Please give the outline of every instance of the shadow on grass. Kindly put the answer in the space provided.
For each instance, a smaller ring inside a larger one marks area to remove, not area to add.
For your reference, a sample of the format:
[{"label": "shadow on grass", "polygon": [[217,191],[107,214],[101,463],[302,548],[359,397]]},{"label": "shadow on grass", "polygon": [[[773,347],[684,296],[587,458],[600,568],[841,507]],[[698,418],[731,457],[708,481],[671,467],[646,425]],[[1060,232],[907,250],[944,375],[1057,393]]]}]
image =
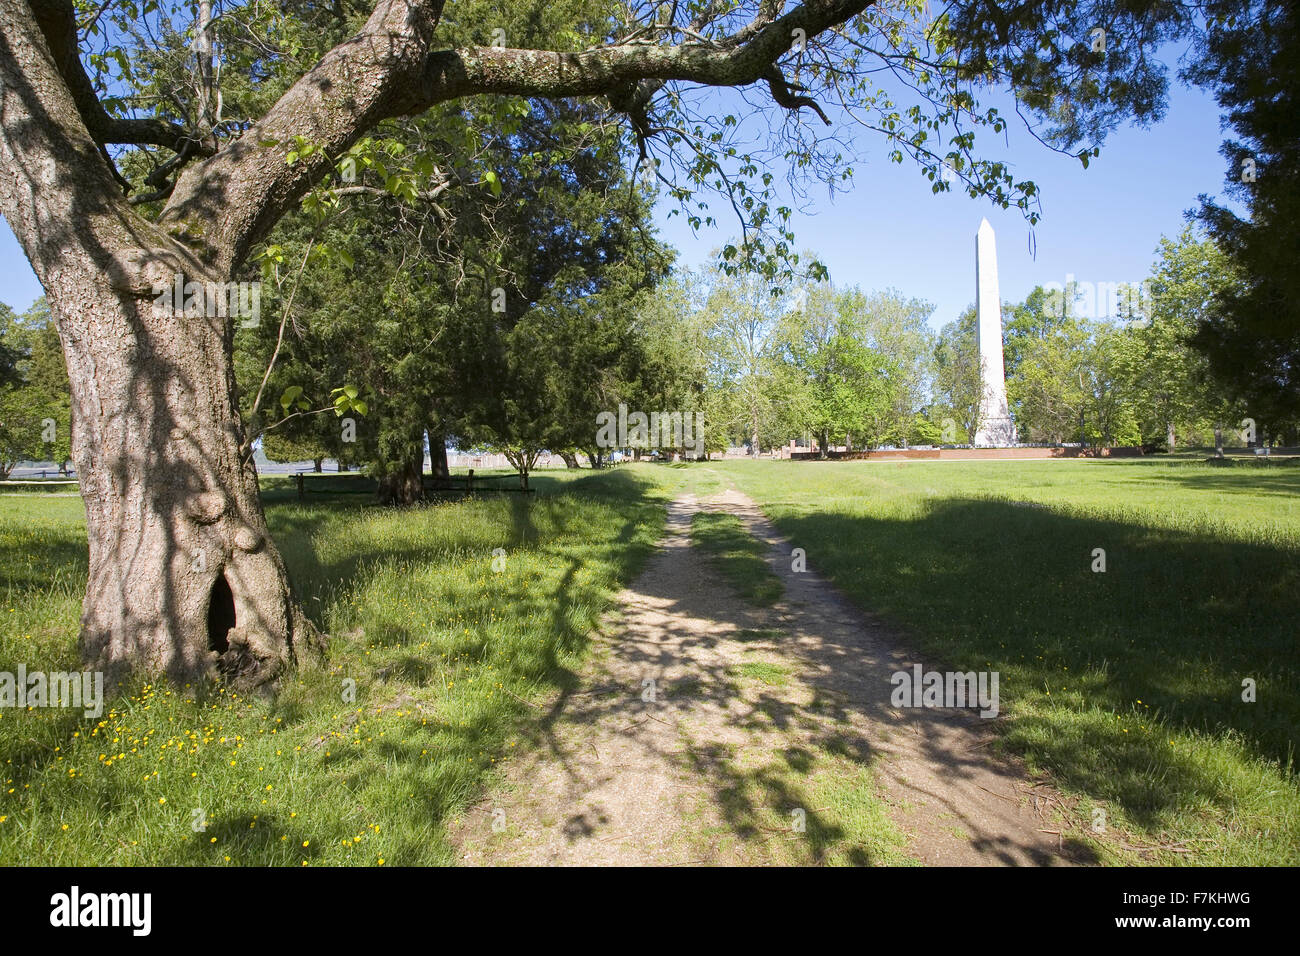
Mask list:
[{"label": "shadow on grass", "polygon": [[[1124,466],[1146,467],[1152,473],[1138,478],[1146,486],[1161,486],[1198,491],[1219,492],[1236,496],[1245,495],[1300,497],[1300,459],[1256,459],[1228,459],[1223,466],[1209,467],[1202,461],[1171,462],[1165,459],[1139,460],[1124,460]],[[1131,472],[1109,478],[1104,471],[1089,477],[1091,483],[1127,490],[1135,480]]]},{"label": "shadow on grass", "polygon": [[87,547],[84,525],[68,525],[57,528],[47,528],[38,548],[33,548],[29,542],[0,540],[0,594],[9,591],[45,591],[54,580],[75,582],[78,589],[83,588],[88,566]]},{"label": "shadow on grass", "polygon": [[[492,674],[506,686],[566,694],[581,683],[574,669],[609,596],[609,587],[631,579],[651,552],[662,521],[663,503],[653,497],[654,483],[629,473],[604,472],[574,480],[543,481],[538,496],[491,500],[494,516],[508,515],[507,551],[528,550],[547,571],[540,580],[503,574],[487,594],[469,579],[441,574],[425,597],[432,604],[453,608],[479,625],[440,634],[435,652],[422,652],[415,646],[429,635],[424,627],[385,622],[381,633],[367,633],[366,640],[389,654],[375,670],[370,690],[381,684],[423,687],[446,678],[438,659],[492,661],[503,636],[486,624],[490,612],[506,608],[511,622],[537,621]],[[492,757],[501,757],[514,724],[498,710],[427,728],[415,723],[362,754],[340,746],[322,760],[349,787],[360,787],[376,772],[382,773],[388,787],[413,795],[405,799],[434,827],[476,794]],[[345,559],[321,562],[303,521],[292,532],[300,544],[291,557],[291,570],[324,579],[339,588],[339,596],[364,593],[367,578],[357,570],[384,562],[435,562],[438,556],[420,548],[376,548],[349,552]],[[588,526],[591,516],[580,507],[580,498],[607,502],[625,517],[618,525],[598,530]],[[439,542],[449,555],[482,550],[481,534],[469,528]],[[421,507],[421,519],[438,521],[441,509],[457,509],[461,504]],[[505,709],[517,717],[527,712],[521,701]],[[427,848],[413,843],[407,849],[415,859]],[[328,524],[317,524],[315,534],[328,534]],[[432,764],[425,752],[440,755]]]},{"label": "shadow on grass", "polygon": [[[1300,722],[1300,674],[1295,653],[1294,622],[1300,618],[1300,554],[1291,548],[1229,541],[995,501],[954,499],[924,503],[914,518],[886,519],[850,513],[791,514],[774,522],[793,543],[808,542],[810,562],[860,605],[906,625],[922,650],[958,669],[999,670],[1003,700],[1033,699],[1034,712],[1016,719],[1010,736],[1015,745],[1087,793],[1117,799],[1142,823],[1197,796],[1222,803],[1221,785],[1212,770],[1188,755],[1173,754],[1159,721],[1184,730],[1240,737],[1250,753],[1293,773],[1293,741]],[[1244,679],[1257,685],[1257,703],[1242,702]],[[1096,548],[1105,551],[1105,572],[1093,571]],[[1130,732],[1116,732],[1116,719]]]},{"label": "shadow on grass", "polygon": [[[901,841],[878,797],[871,769],[879,752],[872,736],[876,728],[894,724],[887,678],[893,661],[882,658],[856,616],[843,611],[832,594],[816,594],[816,612],[775,631],[770,610],[720,592],[709,558],[689,544],[690,514],[677,509],[669,520],[672,533],[636,583],[631,606],[651,608],[651,614],[629,613],[618,623],[616,663],[605,682],[585,691],[565,691],[532,730],[533,743],[559,771],[568,801],[588,807],[593,780],[589,748],[596,748],[598,761],[615,761],[621,766],[677,766],[708,793],[719,826],[696,828],[695,837],[715,859],[720,841],[741,840],[745,861],[864,864],[901,862]],[[996,832],[952,792],[924,792],[915,784],[907,792],[962,824],[976,850],[1005,863],[1050,863],[1053,856],[1034,843]],[[989,757],[968,747],[972,738],[941,732],[938,726],[955,718],[978,720],[965,713],[918,711],[909,727],[951,779],[980,779]],[[801,685],[814,691],[809,701],[785,667],[762,658],[762,654],[798,645]],[[674,714],[693,729],[686,741],[676,734],[632,732],[649,720],[672,726]],[[1070,857],[1095,862],[1095,854],[1072,846]],[[656,694],[649,700],[643,694],[646,676],[656,681]],[[600,828],[585,817],[588,834],[601,838]],[[767,561],[775,556],[765,545],[758,545]]]},{"label": "shadow on grass", "polygon": [[[271,529],[299,588],[328,586],[327,600],[308,605],[318,622],[328,615],[330,601],[365,602],[375,569],[408,563],[386,583],[412,587],[411,603],[444,601],[443,611],[466,612],[467,628],[444,632],[432,651],[416,646],[429,632],[415,628],[372,629],[376,651],[345,641],[340,654],[358,684],[358,703],[375,703],[384,712],[363,718],[387,724],[387,737],[375,732],[364,748],[336,735],[348,727],[334,711],[339,705],[339,675],[333,668],[303,667],[272,703],[213,714],[206,698],[175,707],[173,724],[164,712],[111,696],[123,730],[121,748],[134,761],[145,751],[129,736],[172,735],[178,726],[220,724],[220,742],[204,741],[203,752],[174,756],[184,767],[153,811],[169,820],[189,806],[209,808],[208,830],[191,836],[187,815],[176,834],[139,830],[140,850],[120,837],[138,822],[141,776],[109,768],[79,711],[5,715],[0,757],[18,794],[0,803],[0,816],[27,812],[26,781],[40,794],[33,823],[60,835],[60,819],[112,820],[118,837],[102,846],[78,836],[98,862],[220,863],[228,853],[235,863],[286,863],[339,857],[339,845],[369,822],[383,822],[393,862],[448,862],[439,826],[447,813],[474,799],[528,707],[498,691],[491,703],[463,692],[459,680],[454,694],[434,685],[450,657],[483,687],[499,681],[523,695],[576,684],[571,670],[613,587],[633,574],[659,534],[663,504],[652,495],[654,483],[631,474],[603,474],[550,482],[540,495],[428,506],[409,513],[379,511],[390,524],[358,525],[378,510],[354,496],[300,506],[295,500],[268,508]],[[464,574],[465,557],[488,559],[498,536],[502,545],[530,553],[532,574],[506,574],[484,587],[480,573]],[[42,555],[48,571],[32,571],[32,587],[49,587],[49,575],[84,571],[84,533],[79,526]],[[239,732],[250,743],[249,762],[262,776],[214,751]],[[286,746],[258,736],[272,724],[285,735]],[[283,809],[295,788],[304,795],[294,814]],[[31,555],[20,552],[0,559],[24,568]],[[514,625],[532,617],[521,639]],[[80,772],[61,776],[60,770],[75,764]],[[395,699],[406,714],[388,713]]]},{"label": "shadow on grass", "polygon": [[[324,626],[323,616],[327,603],[342,590],[357,587],[369,569],[386,562],[426,562],[439,555],[425,546],[395,547],[367,542],[365,546],[350,548],[333,560],[323,556],[320,537],[340,532],[346,522],[360,516],[391,516],[402,513],[348,495],[327,503],[312,501],[305,506],[292,502],[268,507],[268,525],[306,612],[318,626]],[[542,547],[533,514],[537,507],[547,508],[552,531],[565,534],[580,530],[574,520],[564,520],[565,501],[578,497],[627,503],[648,501],[656,485],[645,476],[622,470],[607,470],[574,479],[536,478],[537,495],[477,498],[412,506],[407,513],[436,523],[445,514],[450,521],[465,504],[509,509],[510,533],[499,544],[509,551]],[[465,523],[455,533],[445,533],[439,543],[439,552],[447,556],[477,553],[483,550],[481,529]],[[636,561],[635,552],[626,557]]]}]

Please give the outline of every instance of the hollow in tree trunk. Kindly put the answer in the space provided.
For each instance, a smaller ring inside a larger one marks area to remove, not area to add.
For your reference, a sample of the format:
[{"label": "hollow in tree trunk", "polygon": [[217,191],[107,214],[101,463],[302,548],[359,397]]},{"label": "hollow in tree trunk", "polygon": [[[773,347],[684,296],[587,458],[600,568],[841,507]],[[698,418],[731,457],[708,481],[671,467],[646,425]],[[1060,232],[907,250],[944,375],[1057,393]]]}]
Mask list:
[{"label": "hollow in tree trunk", "polygon": [[[51,54],[40,25],[60,44],[74,37],[69,20],[56,30],[59,8],[41,7],[45,19],[24,15],[27,5],[0,0],[0,103],[5,120],[0,136],[0,206],[46,292],[65,354],[72,399],[72,455],[84,500],[89,561],[79,640],[86,663],[114,679],[128,671],[190,679],[223,670],[242,687],[273,682],[297,652],[322,642],[294,599],[281,557],[270,541],[237,409],[231,357],[233,324],[215,301],[234,266],[217,266],[128,208],[99,145],[92,139],[58,70],[78,63],[75,48]],[[159,290],[173,289],[179,274],[186,302],[159,303]],[[184,283],[196,282],[193,302]]]},{"label": "hollow in tree trunk", "polygon": [[297,606],[282,559],[269,539],[251,455],[241,451],[244,435],[233,399],[230,339],[225,320],[160,311],[152,301],[118,293],[93,274],[53,285],[49,298],[69,367],[74,407],[72,448],[86,510],[89,573],[81,623],[80,645],[87,663],[115,674],[130,669],[188,679],[221,671],[243,687],[273,682],[301,644],[319,647],[319,635]]}]

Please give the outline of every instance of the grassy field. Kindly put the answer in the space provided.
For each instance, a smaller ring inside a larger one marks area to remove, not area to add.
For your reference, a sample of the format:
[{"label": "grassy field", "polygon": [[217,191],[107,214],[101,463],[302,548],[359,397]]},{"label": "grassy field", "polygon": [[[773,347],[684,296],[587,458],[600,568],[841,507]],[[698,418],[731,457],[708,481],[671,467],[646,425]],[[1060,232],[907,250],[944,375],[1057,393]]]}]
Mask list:
[{"label": "grassy field", "polygon": [[[710,466],[758,501],[794,546],[806,548],[809,565],[827,575],[856,601],[901,625],[915,648],[956,669],[999,670],[1008,744],[1082,800],[1081,809],[1121,838],[1102,841],[1101,848],[1112,863],[1136,860],[1115,843],[1166,848],[1155,856],[1164,863],[1300,864],[1300,790],[1297,786],[1294,741],[1300,722],[1300,673],[1296,623],[1300,618],[1300,466],[1215,467],[1193,462],[1027,462],[718,463]],[[1243,680],[1254,681],[1256,701],[1243,702]]]},{"label": "grassy field", "polygon": [[[1293,753],[1300,703],[1295,621],[1300,620],[1300,467],[1172,462],[715,463],[701,466],[629,466],[598,475],[536,475],[536,499],[501,496],[396,512],[370,507],[366,495],[320,495],[299,506],[290,479],[267,481],[269,522],[310,615],[332,638],[328,662],[302,665],[274,701],[168,686],[124,686],[98,721],[68,711],[0,711],[0,863],[78,864],[391,865],[452,862],[443,821],[481,796],[517,743],[533,703],[574,684],[587,641],[616,592],[640,567],[661,530],[668,496],[720,492],[730,481],[756,499],[809,561],[860,604],[891,619],[934,664],[1000,672],[1006,744],[1080,800],[1080,813],[1103,810],[1107,833],[1097,848],[1107,862],[1141,862],[1130,846],[1165,847],[1146,859],[1191,864],[1300,864],[1300,796]],[[75,633],[86,570],[82,504],[76,497],[3,495],[0,506],[0,668],[77,669]],[[691,536],[742,594],[763,605],[781,592],[735,518],[697,516]],[[790,677],[775,668],[738,675],[774,687]],[[1255,681],[1256,702],[1241,700],[1245,679]],[[505,549],[504,568],[493,570],[495,548]],[[1104,548],[1105,573],[1092,570]]]},{"label": "grassy field", "polygon": [[[328,663],[301,666],[276,700],[245,699],[227,691],[147,685],[122,688],[98,721],[63,710],[0,711],[0,864],[404,865],[451,862],[442,822],[481,793],[514,745],[526,705],[572,683],[587,640],[617,589],[633,575],[662,531],[665,495],[685,477],[679,470],[642,468],[583,476],[538,476],[536,500],[505,497],[442,504],[402,513],[367,507],[365,496],[343,495],[299,507],[288,487],[268,491],[270,526],[310,614],[332,638]],[[86,567],[83,513],[79,498],[0,498],[0,668],[78,669],[74,637]],[[504,568],[492,568],[495,548],[505,549]]]}]

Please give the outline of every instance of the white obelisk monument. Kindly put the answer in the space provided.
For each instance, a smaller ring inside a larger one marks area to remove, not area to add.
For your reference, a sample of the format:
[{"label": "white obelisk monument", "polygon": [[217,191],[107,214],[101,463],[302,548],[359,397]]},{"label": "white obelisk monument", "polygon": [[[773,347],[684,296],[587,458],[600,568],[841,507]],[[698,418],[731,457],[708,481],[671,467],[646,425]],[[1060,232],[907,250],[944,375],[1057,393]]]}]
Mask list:
[{"label": "white obelisk monument", "polygon": [[986,218],[981,222],[977,235],[977,317],[976,338],[981,364],[982,392],[979,424],[972,443],[977,446],[1007,447],[1016,444],[1016,433],[1010,419],[1006,394],[1000,302],[994,230]]}]

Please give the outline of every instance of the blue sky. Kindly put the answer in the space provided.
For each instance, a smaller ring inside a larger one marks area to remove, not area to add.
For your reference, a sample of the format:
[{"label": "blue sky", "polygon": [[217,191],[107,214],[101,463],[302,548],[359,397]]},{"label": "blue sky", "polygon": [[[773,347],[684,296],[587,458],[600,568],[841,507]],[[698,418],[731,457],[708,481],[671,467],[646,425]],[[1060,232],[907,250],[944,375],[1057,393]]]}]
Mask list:
[{"label": "blue sky", "polygon": [[[1030,247],[1031,227],[1018,209],[1004,210],[955,190],[936,195],[916,165],[887,162],[884,141],[862,140],[867,162],[857,162],[850,190],[828,201],[824,189],[812,215],[797,215],[793,223],[799,247],[813,249],[828,267],[835,285],[858,285],[866,291],[893,288],[936,305],[931,324],[936,328],[953,319],[975,299],[975,238],[981,219],[987,216],[996,231],[1001,296],[1006,301],[1021,301],[1037,285],[1066,282],[1069,274],[1079,282],[1139,283],[1148,276],[1160,235],[1175,236],[1184,228],[1184,212],[1196,206],[1198,194],[1222,195],[1226,161],[1217,153],[1222,141],[1217,103],[1208,94],[1171,82],[1169,108],[1163,122],[1146,129],[1127,127],[1114,131],[1088,168],[1039,144],[1012,115],[1009,148],[998,152],[1013,163],[1016,176],[1034,181],[1041,192],[1042,217],[1032,229],[1036,244],[1036,257]],[[723,203],[710,203],[721,226],[695,235],[680,216],[664,221],[662,236],[681,251],[681,264],[695,268],[738,231],[735,220],[724,217]]]},{"label": "blue sky", "polygon": [[[1086,171],[1078,161],[1047,150],[1012,120],[1009,149],[1000,150],[1014,165],[1017,176],[1032,179],[1040,188],[1043,217],[1034,229],[1038,255],[1030,255],[1030,227],[1018,210],[1003,210],[955,191],[937,196],[914,165],[887,162],[884,142],[865,137],[859,144],[866,159],[856,163],[850,190],[830,199],[814,190],[812,215],[796,215],[797,246],[814,250],[827,265],[836,285],[858,285],[867,291],[890,288],[935,304],[932,326],[941,327],[974,300],[975,233],[985,215],[996,229],[1002,299],[1019,302],[1035,285],[1066,281],[1067,274],[1082,282],[1139,282],[1148,275],[1160,235],[1177,235],[1198,193],[1222,194],[1225,163],[1217,151],[1223,138],[1217,106],[1209,95],[1173,83],[1166,119],[1150,129],[1124,128],[1115,132]],[[722,224],[694,235],[680,216],[669,218],[667,203],[657,209],[663,237],[680,249],[682,265],[697,266],[738,230],[735,222],[722,216],[723,201],[711,203]],[[0,300],[22,311],[43,293],[7,224],[0,220]]]}]

